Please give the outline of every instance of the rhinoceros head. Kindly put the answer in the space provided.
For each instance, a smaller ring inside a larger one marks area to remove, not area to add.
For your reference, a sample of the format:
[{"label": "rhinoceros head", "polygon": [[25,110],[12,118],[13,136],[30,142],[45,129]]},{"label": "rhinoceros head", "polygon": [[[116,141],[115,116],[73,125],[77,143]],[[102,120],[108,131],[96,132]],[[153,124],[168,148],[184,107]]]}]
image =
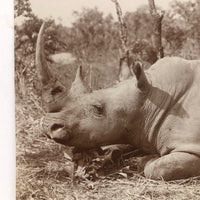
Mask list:
[{"label": "rhinoceros head", "polygon": [[[90,148],[104,145],[121,143],[129,143],[130,137],[134,136],[140,129],[137,124],[143,125],[137,121],[140,119],[141,112],[141,108],[145,100],[149,85],[146,76],[139,63],[135,64],[133,68],[134,76],[122,81],[113,87],[94,91],[88,90],[83,81],[82,72],[82,68],[78,67],[75,79],[69,91],[67,92],[64,86],[52,76],[50,72],[44,57],[43,40],[43,35],[45,24],[43,24],[41,28],[38,36],[36,52],[36,61],[38,76],[42,84],[42,88],[43,93],[42,97],[46,114],[44,118],[43,128],[46,134],[57,142],[67,145],[82,148]],[[124,74],[121,78],[128,77],[123,68]],[[129,67],[124,65],[123,67]],[[135,142],[137,139],[135,136]]]}]

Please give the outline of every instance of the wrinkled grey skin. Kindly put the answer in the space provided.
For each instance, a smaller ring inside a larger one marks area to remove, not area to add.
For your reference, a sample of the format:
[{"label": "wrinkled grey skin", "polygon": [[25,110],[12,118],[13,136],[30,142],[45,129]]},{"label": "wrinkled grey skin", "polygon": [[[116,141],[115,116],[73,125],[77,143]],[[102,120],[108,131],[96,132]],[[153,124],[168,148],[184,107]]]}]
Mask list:
[{"label": "wrinkled grey skin", "polygon": [[[111,88],[103,89],[91,92],[86,88],[82,80],[81,67],[78,68],[76,77],[69,92],[66,94],[64,87],[57,81],[50,77],[46,82],[40,77],[44,77],[48,67],[44,66],[45,61],[42,55],[43,48],[42,36],[44,29],[44,24],[40,31],[38,38],[36,58],[39,71],[39,78],[43,84],[44,92],[43,99],[46,106],[47,113],[44,120],[44,131],[53,139],[57,142],[67,145],[82,148],[89,148],[112,144],[130,144],[151,155],[142,159],[141,164],[144,168],[144,173],[147,178],[171,180],[185,178],[200,175],[200,61],[188,61],[184,59],[175,57],[166,57],[156,62],[149,70],[144,72],[138,62],[133,67],[133,76],[125,74],[127,80],[123,80],[123,75],[120,76],[123,81]],[[59,91],[55,92],[57,87],[63,88]],[[52,79],[55,85],[52,84]]]}]

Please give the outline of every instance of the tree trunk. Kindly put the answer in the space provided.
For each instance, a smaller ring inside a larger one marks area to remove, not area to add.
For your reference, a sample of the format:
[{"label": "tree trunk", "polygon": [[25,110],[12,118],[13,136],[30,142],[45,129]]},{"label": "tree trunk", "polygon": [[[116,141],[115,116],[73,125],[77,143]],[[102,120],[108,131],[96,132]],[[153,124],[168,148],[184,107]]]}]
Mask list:
[{"label": "tree trunk", "polygon": [[122,16],[122,11],[120,6],[117,0],[110,0],[115,4],[116,8],[116,12],[117,14],[120,27],[120,34],[121,48],[119,50],[120,57],[119,64],[119,72],[118,77],[119,81],[121,81],[127,79],[131,74],[129,63],[130,58],[129,55],[129,50],[127,46],[127,27]]}]

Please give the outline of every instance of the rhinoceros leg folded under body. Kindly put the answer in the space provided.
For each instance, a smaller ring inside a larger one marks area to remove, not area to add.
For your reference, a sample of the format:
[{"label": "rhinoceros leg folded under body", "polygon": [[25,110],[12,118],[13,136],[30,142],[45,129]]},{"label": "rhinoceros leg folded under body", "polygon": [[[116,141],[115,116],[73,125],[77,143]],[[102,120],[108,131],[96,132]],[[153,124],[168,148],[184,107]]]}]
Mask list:
[{"label": "rhinoceros leg folded under body", "polygon": [[182,152],[174,152],[169,154],[162,157],[156,158],[152,158],[146,162],[146,164],[144,167],[144,173],[146,177],[152,179],[156,180],[163,179],[167,181],[170,180],[175,180],[198,176],[200,175],[200,157],[197,156],[193,154]]}]

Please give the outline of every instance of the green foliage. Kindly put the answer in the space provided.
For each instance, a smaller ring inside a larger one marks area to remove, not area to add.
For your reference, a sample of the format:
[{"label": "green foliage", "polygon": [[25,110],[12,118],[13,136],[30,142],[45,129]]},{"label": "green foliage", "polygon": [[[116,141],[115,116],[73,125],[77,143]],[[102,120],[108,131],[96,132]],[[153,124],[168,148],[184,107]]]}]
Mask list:
[{"label": "green foliage", "polygon": [[[47,59],[50,54],[62,52],[68,52],[73,54],[77,59],[77,63],[69,66],[62,66],[57,73],[58,77],[64,75],[69,78],[68,72],[70,75],[70,82],[73,78],[69,71],[74,72],[77,64],[82,64],[88,81],[89,72],[91,67],[93,72],[92,77],[94,88],[104,87],[112,82],[116,79],[118,71],[118,63],[119,55],[118,51],[121,42],[119,33],[120,27],[118,23],[114,21],[112,15],[105,16],[96,8],[91,9],[85,8],[80,12],[74,12],[76,20],[71,27],[65,27],[61,24],[55,24],[54,20],[51,20],[45,32],[45,52]],[[200,19],[200,2],[197,0],[190,2],[174,1],[169,12],[165,12],[162,25],[162,37],[165,55],[176,56],[180,56],[191,59],[199,58],[200,52],[200,25],[199,27]],[[15,0],[15,18],[22,16],[26,19],[24,24],[15,27],[15,60],[16,80],[17,92],[25,94],[24,92],[19,92],[25,88],[37,88],[37,81],[34,58],[37,35],[42,22],[32,11],[28,0]],[[148,6],[144,6],[133,12],[127,12],[124,17],[128,30],[128,38],[127,45],[132,51],[132,56],[143,60],[147,69],[157,59],[152,40],[152,21]],[[57,67],[51,67],[57,69]]]},{"label": "green foliage", "polygon": [[30,17],[31,11],[32,11],[31,9],[29,0],[15,0],[14,3],[14,16],[15,18],[22,15],[26,17]]},{"label": "green foliage", "polygon": [[182,25],[182,21],[181,23],[180,19],[174,19],[171,15],[167,14],[163,20],[163,29],[162,34],[163,32],[163,37],[166,41],[166,44],[167,42],[169,46],[169,50],[173,53],[172,54],[179,49],[181,49],[184,42],[185,42],[187,35],[186,37],[186,32],[187,32]]},{"label": "green foliage", "polygon": [[199,44],[200,46],[200,29],[199,25],[200,21],[200,15],[199,11],[200,7],[200,1],[198,0],[192,1],[188,1],[184,2],[175,0],[171,5],[172,9],[164,19],[163,23],[163,27],[164,37],[169,45],[167,49],[170,55],[176,55],[184,57],[190,59],[199,59],[200,51]]},{"label": "green foliage", "polygon": [[136,59],[140,59],[142,60],[144,64],[144,68],[149,68],[149,66],[156,62],[157,58],[157,52],[153,46],[152,38],[153,30],[152,18],[151,17],[148,6],[143,6],[139,8],[134,12],[127,12],[124,17],[124,22],[125,20],[128,30],[128,45],[129,47],[132,51],[132,56]]},{"label": "green foliage", "polygon": [[27,0],[15,0],[14,9],[14,14],[15,20],[18,20],[21,16],[26,21],[20,25],[15,25],[15,85],[16,97],[21,97],[26,96],[27,90],[28,88],[33,87],[33,81],[35,72],[34,66],[33,53],[35,52],[34,43],[36,39],[36,34],[38,31],[41,23],[39,24],[38,25],[39,20],[32,12],[29,1]]},{"label": "green foliage", "polygon": [[115,42],[119,40],[119,33],[118,33],[116,24],[113,21],[113,19],[111,15],[104,17],[102,12],[98,11],[97,8],[93,8],[95,9],[83,9],[82,13],[76,12],[74,12],[75,17],[76,15],[77,20],[73,23],[73,27],[71,29],[71,42],[70,46],[71,46],[73,50],[78,56],[83,57],[88,60],[91,60],[99,54],[118,48],[118,44],[119,43]]},{"label": "green foliage", "polygon": [[128,12],[125,14],[124,21],[126,22],[128,30],[128,37],[129,43],[130,45],[134,43],[135,43],[136,40],[146,39],[150,41],[148,42],[151,43],[151,38],[153,30],[152,29],[152,23],[151,16],[149,12],[149,7],[147,6],[143,6],[139,8],[134,12]]}]

